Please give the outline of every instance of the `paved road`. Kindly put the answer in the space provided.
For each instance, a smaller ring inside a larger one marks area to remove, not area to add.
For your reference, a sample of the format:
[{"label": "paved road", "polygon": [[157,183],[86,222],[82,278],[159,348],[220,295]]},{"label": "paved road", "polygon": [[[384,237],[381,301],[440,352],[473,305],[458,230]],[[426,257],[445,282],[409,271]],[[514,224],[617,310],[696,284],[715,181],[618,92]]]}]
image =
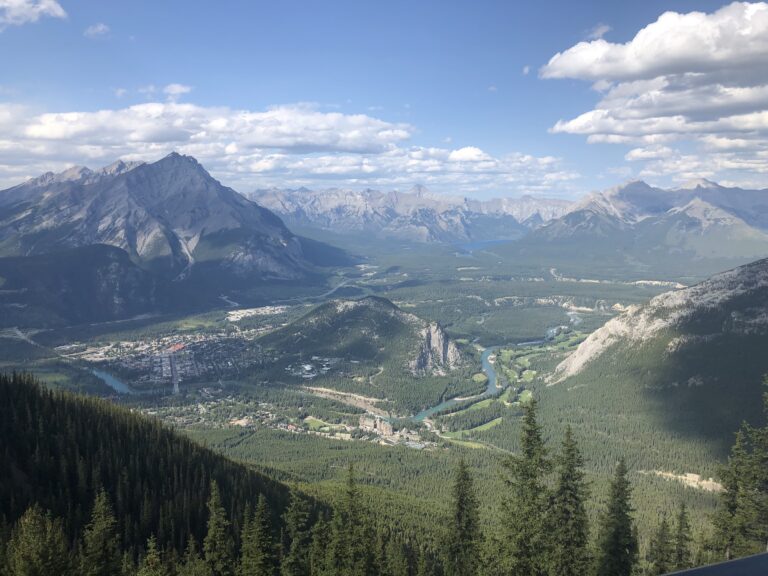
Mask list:
[{"label": "paved road", "polygon": [[683,571],[674,573],[674,575],[685,576],[764,576],[768,575],[768,553],[764,553],[736,560]]}]

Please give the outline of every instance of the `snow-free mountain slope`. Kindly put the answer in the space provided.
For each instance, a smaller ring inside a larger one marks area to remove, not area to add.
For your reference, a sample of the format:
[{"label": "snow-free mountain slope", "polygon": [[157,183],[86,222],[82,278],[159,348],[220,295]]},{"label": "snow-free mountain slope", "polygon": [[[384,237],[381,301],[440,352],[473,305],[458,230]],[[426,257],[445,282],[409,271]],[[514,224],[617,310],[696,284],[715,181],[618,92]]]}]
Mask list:
[{"label": "snow-free mountain slope", "polygon": [[381,237],[426,242],[451,242],[471,240],[483,240],[518,237],[527,231],[526,224],[536,224],[550,220],[565,213],[572,203],[566,201],[542,199],[527,196],[517,199],[508,198],[485,201],[458,198],[432,193],[423,187],[417,186],[407,192],[367,190],[357,191],[336,189],[312,191],[305,188],[294,190],[258,190],[251,195],[256,201],[284,217],[288,223],[340,232],[369,232]]},{"label": "snow-free mountain slope", "polygon": [[174,153],[152,164],[118,163],[96,172],[83,168],[74,168],[57,175],[48,174],[6,191],[0,193],[0,252],[5,255],[29,255],[97,244],[107,244],[123,249],[141,266],[182,279],[192,273],[196,263],[214,260],[229,272],[241,275],[254,275],[266,278],[298,278],[305,275],[310,265],[303,256],[300,240],[289,231],[277,216],[215,180],[192,158]]}]

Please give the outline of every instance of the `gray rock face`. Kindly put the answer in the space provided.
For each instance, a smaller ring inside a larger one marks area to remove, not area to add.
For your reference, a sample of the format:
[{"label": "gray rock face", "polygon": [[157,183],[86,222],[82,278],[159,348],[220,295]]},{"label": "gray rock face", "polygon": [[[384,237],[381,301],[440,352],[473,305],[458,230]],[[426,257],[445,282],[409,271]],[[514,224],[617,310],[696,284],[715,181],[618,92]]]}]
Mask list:
[{"label": "gray rock face", "polygon": [[247,276],[255,274],[266,278],[289,279],[302,277],[308,268],[299,241],[274,214],[214,180],[196,160],[174,153],[152,164],[118,162],[98,171],[77,167],[58,174],[47,174],[0,193],[0,250],[2,255],[29,255],[96,244],[106,244],[123,249],[142,267],[165,273],[178,279],[185,279],[199,263],[216,262],[235,274]]},{"label": "gray rock face", "polygon": [[748,190],[737,188],[726,188],[705,180],[697,180],[683,187],[670,190],[652,187],[641,181],[632,182],[606,191],[592,194],[576,204],[570,212],[541,226],[528,239],[531,243],[571,242],[575,239],[589,241],[610,239],[610,244],[631,246],[664,247],[674,250],[690,252],[700,258],[729,257],[758,257],[768,252],[768,190]]},{"label": "gray rock face", "polygon": [[373,190],[355,191],[335,189],[315,191],[305,189],[289,190],[270,189],[256,191],[250,197],[284,217],[288,222],[340,232],[371,232],[381,237],[426,242],[447,242],[514,237],[521,235],[528,225],[535,226],[565,213],[572,203],[564,201],[525,197],[517,199],[508,198],[485,201],[456,198],[431,193],[422,187],[415,187],[409,192],[384,192]]},{"label": "gray rock face", "polygon": [[418,355],[410,364],[411,370],[418,373],[432,373],[442,375],[447,371],[455,368],[461,363],[461,355],[457,346],[447,335],[442,327],[437,323],[430,323],[420,331],[422,340]]},{"label": "gray rock face", "polygon": [[[637,346],[655,337],[667,329],[683,334],[670,342],[670,348],[679,348],[693,338],[715,337],[727,333],[748,335],[768,334],[768,259],[763,259],[719,274],[699,284],[685,289],[663,293],[655,297],[645,306],[631,306],[620,315],[610,320],[602,327],[594,332],[556,368],[554,381],[559,382],[582,371],[592,362],[615,345]],[[683,327],[697,323],[706,326],[709,321],[713,329],[712,335],[688,335]]]}]

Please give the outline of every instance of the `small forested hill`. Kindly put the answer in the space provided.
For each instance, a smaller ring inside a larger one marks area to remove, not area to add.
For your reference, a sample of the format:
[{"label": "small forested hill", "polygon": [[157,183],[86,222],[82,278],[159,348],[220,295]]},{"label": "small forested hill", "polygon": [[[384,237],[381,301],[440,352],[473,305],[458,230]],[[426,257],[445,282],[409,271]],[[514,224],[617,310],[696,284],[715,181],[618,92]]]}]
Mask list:
[{"label": "small forested hill", "polygon": [[298,354],[308,359],[314,355],[337,357],[358,362],[401,363],[403,368],[414,372],[450,370],[458,365],[461,359],[458,349],[438,324],[428,322],[412,314],[405,312],[385,298],[371,296],[355,300],[337,300],[321,305],[300,319],[260,340],[261,345],[279,350],[285,354]]},{"label": "small forested hill", "polygon": [[469,363],[463,362],[462,353],[437,322],[429,322],[403,310],[385,298],[370,296],[356,300],[335,300],[319,306],[301,318],[259,339],[258,343],[266,350],[270,350],[280,358],[275,378],[301,381],[316,386],[326,386],[393,401],[397,409],[417,410],[440,401],[444,395],[471,391],[471,382],[459,367],[467,368]]},{"label": "small forested hill", "polygon": [[153,533],[161,546],[183,551],[190,534],[200,543],[205,533],[208,514],[206,507],[211,481],[218,482],[225,507],[236,533],[247,503],[255,504],[262,494],[276,518],[287,506],[289,495],[287,487],[177,435],[165,426],[100,400],[44,389],[27,376],[0,376],[0,524],[15,522],[31,504],[37,504],[63,520],[66,533],[73,539],[82,532],[89,519],[95,496],[101,488],[105,489],[114,508],[123,549],[141,549]]},{"label": "small forested hill", "polygon": [[721,274],[693,287],[660,295],[644,306],[631,308],[589,336],[574,353],[560,364],[550,385],[544,393],[543,404],[577,420],[585,433],[604,438],[613,451],[634,454],[641,468],[713,474],[718,460],[725,456],[741,421],[761,421],[762,376],[768,371],[768,260],[761,260]]}]

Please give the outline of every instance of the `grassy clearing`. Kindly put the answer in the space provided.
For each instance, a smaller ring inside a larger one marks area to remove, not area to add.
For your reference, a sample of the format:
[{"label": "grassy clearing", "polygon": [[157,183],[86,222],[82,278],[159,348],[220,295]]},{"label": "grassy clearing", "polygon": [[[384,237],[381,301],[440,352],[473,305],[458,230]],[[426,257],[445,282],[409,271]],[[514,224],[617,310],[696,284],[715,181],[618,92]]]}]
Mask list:
[{"label": "grassy clearing", "polygon": [[484,431],[493,428],[499,424],[503,421],[503,417],[499,417],[487,423],[467,431],[467,432]]},{"label": "grassy clearing", "polygon": [[522,374],[522,380],[525,382],[531,382],[536,377],[537,373],[535,370],[532,370],[528,369],[530,370],[525,370]]},{"label": "grassy clearing", "polygon": [[460,446],[473,449],[485,449],[488,447],[483,444],[477,442],[457,439],[458,438],[446,437],[447,440],[451,443]]},{"label": "grassy clearing", "polygon": [[324,421],[318,418],[311,416],[307,416],[303,421],[308,425],[310,430],[315,431],[327,431],[334,430],[342,428],[341,426],[331,424]]},{"label": "grassy clearing", "polygon": [[473,375],[472,374],[472,379],[473,383],[478,384],[486,384],[488,380],[488,378],[486,374],[481,372]]}]

